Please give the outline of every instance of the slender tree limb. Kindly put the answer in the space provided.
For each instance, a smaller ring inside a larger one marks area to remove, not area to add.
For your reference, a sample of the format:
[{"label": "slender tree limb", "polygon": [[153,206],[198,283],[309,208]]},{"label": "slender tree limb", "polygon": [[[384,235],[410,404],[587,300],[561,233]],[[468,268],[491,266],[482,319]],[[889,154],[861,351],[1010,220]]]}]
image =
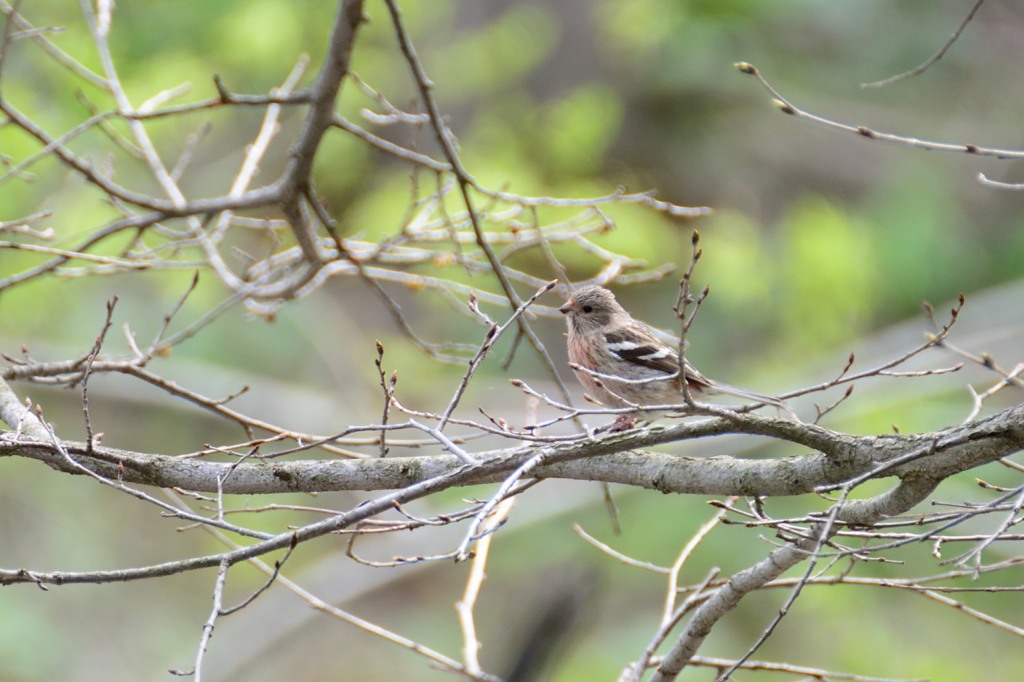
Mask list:
[{"label": "slender tree limb", "polygon": [[878,131],[863,125],[855,125],[839,122],[810,112],[795,106],[789,101],[763,77],[756,67],[746,62],[739,62],[734,66],[741,73],[754,76],[758,81],[773,97],[773,104],[781,111],[796,118],[823,125],[830,128],[855,134],[871,140],[877,140],[925,150],[952,152],[958,152],[972,155],[992,157],[1000,159],[1017,159],[1024,158],[1024,150],[984,147],[971,143],[943,143]]},{"label": "slender tree limb", "polygon": [[917,76],[923,73],[935,63],[942,58],[957,40],[963,31],[973,18],[985,0],[976,0],[966,16],[939,50],[921,64],[914,68],[879,81],[862,83],[861,88],[876,88],[888,86],[900,81]]},{"label": "slender tree limb", "polygon": [[[669,652],[663,657],[650,682],[668,682],[675,679],[689,663],[721,617],[732,610],[749,593],[765,585],[805,559],[817,549],[823,539],[812,535],[797,542],[776,548],[765,559],[735,574],[697,610]],[[837,518],[856,523],[868,523],[905,512],[928,497],[939,481],[919,476],[905,479],[894,488],[873,498],[846,502],[838,510]]]}]

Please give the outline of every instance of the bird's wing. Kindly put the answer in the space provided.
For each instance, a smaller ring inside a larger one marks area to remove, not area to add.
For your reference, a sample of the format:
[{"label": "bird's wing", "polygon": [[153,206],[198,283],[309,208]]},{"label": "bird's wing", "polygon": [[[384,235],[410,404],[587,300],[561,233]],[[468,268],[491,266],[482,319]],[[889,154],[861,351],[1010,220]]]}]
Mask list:
[{"label": "bird's wing", "polygon": [[667,374],[673,374],[677,372],[679,365],[677,353],[670,347],[664,344],[647,329],[639,325],[631,325],[605,333],[607,349],[621,359],[647,368]]},{"label": "bird's wing", "polygon": [[[650,330],[638,323],[606,333],[606,341],[608,349],[622,360],[666,374],[675,374],[679,367],[679,358],[676,350],[664,343]],[[711,388],[714,382],[706,378],[687,361],[684,374],[687,382],[692,389],[703,390]]]}]

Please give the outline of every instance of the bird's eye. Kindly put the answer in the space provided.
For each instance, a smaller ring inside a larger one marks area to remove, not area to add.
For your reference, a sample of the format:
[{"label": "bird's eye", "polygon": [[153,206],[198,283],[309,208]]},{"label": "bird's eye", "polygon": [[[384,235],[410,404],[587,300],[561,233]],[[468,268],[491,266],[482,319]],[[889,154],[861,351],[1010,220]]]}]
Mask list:
[{"label": "bird's eye", "polygon": [[590,305],[586,305],[582,306],[582,311],[585,313],[590,313],[593,311],[593,307]]}]

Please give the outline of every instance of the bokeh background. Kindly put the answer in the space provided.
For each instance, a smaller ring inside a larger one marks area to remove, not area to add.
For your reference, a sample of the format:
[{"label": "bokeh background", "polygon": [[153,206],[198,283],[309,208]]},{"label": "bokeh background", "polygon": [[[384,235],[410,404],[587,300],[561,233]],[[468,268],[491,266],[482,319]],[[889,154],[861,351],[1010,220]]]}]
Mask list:
[{"label": "bokeh background", "polygon": [[[755,81],[732,68],[738,60],[751,62],[796,105],[839,121],[932,140],[1019,149],[1024,92],[1018,83],[1024,8],[1013,2],[989,1],[943,59],[919,77],[879,90],[858,87],[916,66],[939,48],[973,4],[965,1],[615,2],[434,0],[402,6],[468,170],[484,184],[529,195],[586,196],[654,188],[669,202],[714,207],[715,215],[690,223],[634,207],[608,207],[617,227],[598,241],[655,266],[688,262],[691,228],[700,229],[704,254],[695,279],[713,291],[689,337],[692,360],[711,377],[775,393],[834,377],[854,350],[863,369],[916,346],[930,327],[919,311],[922,299],[936,303],[941,315],[961,291],[969,302],[952,342],[1013,367],[1024,349],[1024,195],[981,186],[975,175],[1024,181],[1020,162],[927,152],[845,134],[782,115]],[[550,594],[587,584],[588,606],[547,680],[612,679],[647,643],[660,610],[664,578],[619,564],[584,544],[571,530],[575,523],[629,555],[665,566],[713,511],[704,499],[615,488],[625,533],[613,536],[597,486],[551,481],[530,491],[496,539],[479,610],[484,667],[500,673]],[[386,344],[385,367],[399,370],[401,398],[409,405],[435,409],[457,384],[463,368],[434,363],[409,344],[361,281],[338,281],[284,308],[270,321],[232,310],[153,368],[182,384],[216,397],[250,386],[237,408],[306,431],[326,432],[379,418],[374,340]],[[210,605],[213,571],[142,583],[0,590],[0,680],[166,679],[168,668],[188,668]],[[325,1],[119,2],[110,43],[133,103],[189,81],[188,101],[214,95],[213,73],[236,92],[265,92],[282,81],[301,53],[318,65],[334,7]],[[1011,679],[1024,663],[1019,639],[910,594],[848,587],[809,589],[758,657],[873,675],[940,680]],[[221,550],[211,538],[109,489],[23,461],[5,461],[0,519],[5,567],[56,570],[113,569]],[[206,663],[209,680],[447,679],[413,654],[318,612],[276,587],[250,607],[219,622]],[[66,359],[86,353],[99,329],[106,299],[119,295],[115,330],[126,324],[143,339],[151,337],[193,274],[182,271],[39,281],[0,294],[0,351],[17,356],[25,346],[36,359]],[[461,642],[453,609],[469,568],[445,562],[385,570],[352,565],[342,539],[328,538],[303,548],[288,564],[288,575],[327,601],[457,657]],[[396,233],[408,209],[409,168],[339,133],[331,135],[317,158],[316,181],[343,233],[375,237]],[[240,440],[237,431],[130,379],[103,376],[90,383],[94,423],[110,445],[170,454]],[[866,381],[826,425],[851,432],[923,431],[956,424],[971,410],[967,383],[983,391],[997,376],[972,366],[953,376]],[[3,95],[54,135],[111,106],[109,98],[19,42],[3,63]],[[50,158],[0,185],[0,221],[49,208],[57,245],[72,245],[114,213],[89,186]],[[262,112],[220,109],[150,124],[162,152],[173,158],[189,133],[210,124],[183,185],[195,198],[225,191]],[[357,74],[400,105],[415,94],[382,3],[372,1],[352,61]],[[714,565],[729,573],[759,560],[771,549],[755,530],[728,527],[713,534],[684,571],[683,581],[698,581]],[[506,373],[492,357],[464,404],[497,413],[522,411],[523,398],[506,380],[516,375],[546,386],[537,358],[522,350]],[[476,342],[480,331],[437,296],[390,287],[426,339]],[[785,596],[781,592],[751,597],[715,631],[702,653],[736,657],[755,639]],[[77,3],[35,0],[20,9],[35,25],[64,27],[50,39],[85,65],[100,67]],[[621,300],[641,317],[669,328],[677,278],[618,289]],[[42,404],[63,437],[84,435],[78,392],[17,385],[16,390]],[[363,543],[362,552],[377,559],[449,549],[460,529],[432,533]],[[687,454],[791,455],[793,449],[738,439],[669,448]],[[906,564],[860,567],[864,574],[915,576],[944,571],[923,547],[894,555]],[[969,603],[1012,621],[1021,611],[1017,595],[980,594]],[[205,277],[183,312],[195,318],[226,295],[212,277]],[[8,125],[0,129],[0,153],[18,161],[39,147]],[[958,502],[978,496],[973,475],[942,485],[935,499]],[[275,501],[346,507],[370,494],[275,497]],[[243,598],[263,580],[244,565],[232,571],[228,598]],[[593,276],[597,262],[569,249],[558,253],[575,280]],[[559,366],[564,367],[561,320],[536,323]],[[441,494],[418,509],[437,514],[489,489]],[[0,278],[20,271],[39,257],[0,249]],[[825,505],[819,499],[770,500],[772,514],[802,513]],[[247,519],[268,531],[313,518],[295,513]],[[129,187],[154,190],[144,174],[125,162],[115,176]],[[288,155],[283,142],[263,161],[264,178],[274,178]],[[346,83],[340,108],[355,119],[366,102]],[[935,350],[915,367],[949,366],[959,359]],[[71,145],[81,154],[99,153],[103,142],[87,137]],[[281,141],[298,128],[303,112],[286,113]],[[425,130],[398,134],[431,152]],[[1021,400],[1007,390],[985,407],[992,410]],[[539,258],[522,266],[540,277],[553,277]],[[1007,475],[995,467],[972,474],[996,481]],[[1014,552],[1003,544],[986,554],[992,561]],[[237,507],[263,505],[267,499],[233,499]],[[472,284],[495,292],[495,282],[478,276]],[[683,679],[711,679],[711,672],[689,671]]]}]

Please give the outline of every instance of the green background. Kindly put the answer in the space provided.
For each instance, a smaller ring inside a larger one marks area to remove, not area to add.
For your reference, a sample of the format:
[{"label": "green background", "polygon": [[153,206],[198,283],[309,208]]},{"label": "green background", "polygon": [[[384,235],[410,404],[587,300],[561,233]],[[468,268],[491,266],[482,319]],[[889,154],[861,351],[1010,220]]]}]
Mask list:
[{"label": "green background", "polygon": [[[597,240],[602,246],[658,266],[686,267],[692,227],[701,231],[704,254],[695,279],[713,290],[689,336],[692,361],[713,378],[774,393],[828,380],[855,350],[861,370],[916,346],[931,327],[918,313],[922,299],[936,303],[940,320],[958,293],[969,301],[953,342],[973,352],[990,352],[1007,368],[1020,361],[1024,243],[1019,194],[983,187],[975,176],[1024,181],[1020,162],[928,152],[839,132],[784,116],[733,62],[750,61],[795,105],[841,122],[938,141],[1015,148],[1024,91],[1016,85],[1022,11],[1013,4],[987,4],[945,57],[924,75],[884,89],[858,87],[918,65],[940,47],[968,10],[966,3],[902,2],[478,2],[436,0],[403,4],[412,34],[470,172],[485,185],[527,195],[586,196],[655,188],[667,202],[714,207],[715,215],[690,223],[628,205],[606,209],[618,227]],[[548,482],[527,493],[496,538],[478,611],[484,668],[497,674],[551,591],[594,584],[577,636],[559,650],[556,681],[611,679],[647,645],[660,611],[665,578],[615,563],[576,538],[574,522],[637,559],[667,566],[697,527],[715,512],[703,499],[616,488],[625,534],[612,536],[596,485]],[[386,370],[398,369],[400,397],[409,406],[441,410],[464,369],[435,363],[409,344],[361,281],[342,278],[279,311],[272,323],[235,309],[151,368],[206,395],[223,396],[250,385],[236,408],[299,430],[326,432],[380,418],[373,341],[384,342]],[[168,668],[189,668],[210,605],[213,571],[125,585],[5,588],[0,593],[0,679],[166,679]],[[119,2],[110,39],[114,58],[133,104],[188,81],[192,89],[172,104],[212,97],[215,73],[235,92],[262,93],[282,82],[302,52],[312,57],[307,83],[319,64],[334,8],[323,1]],[[855,587],[809,588],[758,657],[878,676],[947,680],[1012,678],[1024,663],[1018,638],[909,593]],[[211,538],[109,489],[23,461],[5,461],[1,522],[5,568],[92,570],[141,565],[222,550]],[[209,679],[448,679],[417,656],[313,610],[278,586],[242,612],[219,621],[205,665]],[[37,281],[0,293],[0,351],[49,361],[81,356],[96,339],[107,298],[120,296],[109,352],[124,352],[123,323],[148,340],[191,280],[193,269]],[[285,573],[326,600],[457,658],[461,644],[453,609],[469,567],[440,561],[386,571],[353,565],[345,556],[346,539],[332,536],[300,549]],[[315,180],[343,234],[379,239],[399,231],[410,197],[409,168],[334,130],[318,153]],[[110,445],[171,454],[242,440],[239,431],[125,377],[96,376],[90,384],[94,424]],[[960,422],[971,408],[966,383],[985,391],[998,377],[972,367],[954,376],[867,381],[825,425],[850,432],[924,431]],[[191,198],[225,193],[263,112],[222,108],[147,124],[162,154],[175,160],[187,135],[210,123],[182,186]],[[0,221],[48,208],[57,247],[70,247],[115,214],[92,187],[50,158],[0,185]],[[112,101],[20,40],[3,63],[3,96],[53,135],[63,133]],[[382,3],[370,2],[352,62],[360,77],[404,107],[415,92]],[[518,376],[550,389],[536,356],[521,348],[507,373],[498,366],[506,339],[471,386],[463,411],[520,414],[523,400],[506,379]],[[727,575],[764,557],[771,535],[734,526],[713,533],[683,572],[682,583],[699,581],[713,565]],[[478,342],[480,331],[437,296],[389,286],[417,330],[430,341]],[[737,657],[751,644],[785,598],[778,590],[752,596],[722,622],[700,653]],[[101,67],[77,3],[35,0],[20,8],[35,25],[64,27],[50,40],[92,70]],[[617,290],[628,308],[656,325],[671,328],[676,275]],[[360,551],[377,559],[449,550],[460,538],[457,528],[360,543]],[[83,436],[78,392],[15,384],[16,391],[39,402],[64,438]],[[858,565],[858,575],[924,576],[944,570],[922,545],[891,554],[906,564]],[[687,454],[794,455],[792,448],[736,440],[669,448]],[[936,500],[986,500],[973,479],[1013,480],[995,466],[943,484]],[[303,113],[291,110],[258,178],[276,178]],[[1020,598],[1008,593],[957,596],[1011,622],[1020,614]],[[115,152],[118,182],[138,191],[157,192],[143,165]],[[16,162],[38,151],[38,144],[9,125],[0,129],[0,152]],[[282,495],[274,501],[345,509],[371,494]],[[226,294],[208,273],[182,313],[193,320]],[[422,514],[450,511],[491,490],[450,491],[415,507]],[[263,581],[255,570],[241,565],[229,575],[228,602],[243,598]],[[276,531],[317,517],[293,512],[239,517],[258,528]],[[557,253],[576,281],[595,275],[598,262],[566,247]],[[561,320],[544,318],[534,324],[563,368]],[[773,515],[824,509],[825,501],[809,497],[768,502]],[[107,138],[89,134],[70,146],[101,164],[111,150]],[[417,270],[497,292],[495,281],[438,266]],[[39,257],[0,249],[0,278],[40,262]],[[339,109],[355,121],[371,101],[346,82]],[[435,151],[425,131],[384,131],[427,152]],[[514,263],[540,278],[555,276],[538,256]],[[951,366],[958,358],[933,351],[915,368]],[[1021,399],[1006,390],[985,406],[990,411]],[[990,562],[1015,555],[1007,543],[987,550]],[[1019,571],[975,584],[1019,583]],[[575,211],[544,209],[543,220],[565,219]],[[254,497],[230,501],[238,508],[269,502]],[[691,670],[682,679],[713,679],[712,672]]]}]

